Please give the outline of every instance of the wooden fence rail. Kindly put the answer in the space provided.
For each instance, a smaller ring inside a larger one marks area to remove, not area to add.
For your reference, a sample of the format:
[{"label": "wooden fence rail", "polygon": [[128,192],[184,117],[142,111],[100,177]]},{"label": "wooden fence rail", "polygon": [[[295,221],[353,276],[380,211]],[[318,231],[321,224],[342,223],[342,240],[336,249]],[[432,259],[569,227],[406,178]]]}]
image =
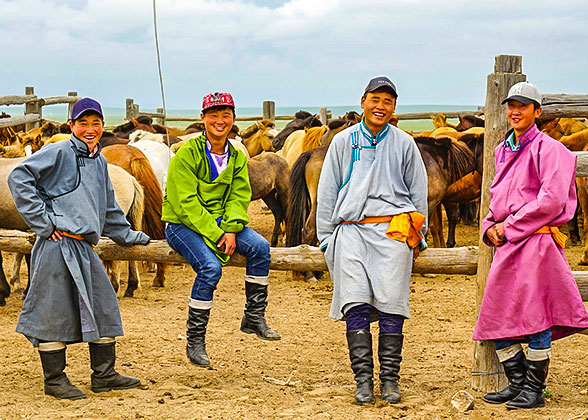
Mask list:
[{"label": "wooden fence rail", "polygon": [[[472,246],[453,248],[430,248],[422,252],[413,267],[413,273],[458,274],[472,275],[476,274],[478,262],[478,247]],[[185,259],[179,254],[170,248],[165,240],[154,240],[144,246],[121,246],[106,238],[102,238],[96,247],[97,254],[104,260],[143,260],[156,262],[177,263],[186,263]],[[327,267],[323,254],[319,248],[306,245],[301,245],[296,247],[286,248],[271,248],[271,258],[270,269],[277,270],[316,271],[326,271]],[[0,229],[0,250],[4,251],[30,254],[35,238],[35,234],[21,231]],[[588,301],[588,272],[574,272],[574,276],[578,284],[583,300]],[[245,267],[245,258],[239,255],[234,255],[228,265]]]}]

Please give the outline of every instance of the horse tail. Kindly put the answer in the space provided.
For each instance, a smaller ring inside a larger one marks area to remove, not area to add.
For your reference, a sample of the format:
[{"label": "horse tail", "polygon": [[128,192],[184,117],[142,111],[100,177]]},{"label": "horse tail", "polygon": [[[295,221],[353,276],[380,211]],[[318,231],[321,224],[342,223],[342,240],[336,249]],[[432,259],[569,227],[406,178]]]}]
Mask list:
[{"label": "horse tail", "polygon": [[162,213],[163,195],[155,173],[146,157],[133,158],[130,164],[132,174],[139,182],[143,188],[144,196],[143,231],[153,239],[164,239],[165,235],[163,222],[161,220]]},{"label": "horse tail", "polygon": [[136,179],[132,177],[133,188],[134,192],[133,199],[129,210],[128,217],[132,227],[135,230],[142,230],[143,228],[144,199],[144,192],[142,187]]},{"label": "horse tail", "polygon": [[455,182],[475,169],[475,161],[473,153],[466,144],[460,141],[453,141],[448,149],[448,163],[451,179],[451,183]]},{"label": "horse tail", "polygon": [[328,130],[328,126],[323,126],[319,127],[315,127],[309,128],[304,137],[302,141],[302,151],[304,152],[321,146],[321,139],[324,133]]},{"label": "horse tail", "polygon": [[289,191],[288,206],[286,220],[286,247],[295,246],[301,244],[302,240],[302,235],[307,216],[310,210],[310,197],[307,186],[305,174],[306,166],[312,154],[308,151],[301,154],[292,167],[290,174]]}]

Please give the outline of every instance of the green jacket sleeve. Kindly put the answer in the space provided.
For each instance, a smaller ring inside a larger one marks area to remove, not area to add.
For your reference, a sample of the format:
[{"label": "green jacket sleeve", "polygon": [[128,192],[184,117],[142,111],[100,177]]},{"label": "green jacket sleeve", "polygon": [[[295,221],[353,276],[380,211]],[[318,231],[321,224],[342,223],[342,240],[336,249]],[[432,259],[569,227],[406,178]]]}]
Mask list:
[{"label": "green jacket sleeve", "polygon": [[166,198],[170,203],[174,203],[173,210],[180,222],[214,243],[218,242],[224,233],[222,229],[217,224],[213,216],[203,206],[198,198],[197,191],[195,187],[198,183],[198,179],[194,170],[195,165],[193,161],[193,157],[189,154],[178,154],[171,160],[168,175],[168,180],[166,188]]},{"label": "green jacket sleeve", "polygon": [[225,232],[232,233],[237,233],[242,231],[244,226],[249,222],[249,218],[247,212],[249,204],[251,200],[251,189],[248,172],[247,160],[243,153],[233,148],[232,153],[236,154],[233,178],[228,196],[225,205],[225,211],[219,227]]}]

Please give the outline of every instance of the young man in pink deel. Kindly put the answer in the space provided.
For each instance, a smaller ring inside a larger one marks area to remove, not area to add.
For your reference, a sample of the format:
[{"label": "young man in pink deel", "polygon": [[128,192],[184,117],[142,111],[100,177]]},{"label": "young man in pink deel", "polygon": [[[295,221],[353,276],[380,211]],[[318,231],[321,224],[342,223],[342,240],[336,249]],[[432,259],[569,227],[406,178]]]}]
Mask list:
[{"label": "young man in pink deel", "polygon": [[[498,404],[503,402],[510,409],[544,407],[543,393],[551,354],[551,342],[588,328],[588,315],[563,250],[566,238],[557,228],[573,218],[577,204],[575,182],[576,156],[555,140],[538,130],[534,120],[541,115],[541,94],[535,85],[525,82],[514,84],[503,103],[507,103],[507,117],[512,128],[495,150],[496,175],[490,190],[490,211],[482,222],[483,242],[496,248],[474,334],[473,340],[493,340],[501,363],[509,380],[509,386],[500,392],[485,394],[485,401]],[[526,357],[521,346],[523,342],[529,343]]]}]

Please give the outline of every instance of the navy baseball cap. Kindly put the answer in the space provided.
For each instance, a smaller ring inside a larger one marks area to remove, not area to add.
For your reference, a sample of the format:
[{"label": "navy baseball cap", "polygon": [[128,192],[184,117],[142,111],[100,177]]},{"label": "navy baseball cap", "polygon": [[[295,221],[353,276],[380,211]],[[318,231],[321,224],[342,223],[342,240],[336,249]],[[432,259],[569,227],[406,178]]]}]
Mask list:
[{"label": "navy baseball cap", "polygon": [[364,95],[377,89],[382,88],[387,88],[393,95],[396,99],[398,97],[398,93],[396,87],[392,81],[388,78],[384,76],[379,76],[381,77],[376,77],[370,80],[364,91]]},{"label": "navy baseball cap", "polygon": [[97,101],[91,98],[86,97],[78,101],[73,105],[71,113],[71,120],[75,120],[81,117],[85,113],[90,112],[94,112],[99,114],[103,118],[104,118],[101,106]]}]

